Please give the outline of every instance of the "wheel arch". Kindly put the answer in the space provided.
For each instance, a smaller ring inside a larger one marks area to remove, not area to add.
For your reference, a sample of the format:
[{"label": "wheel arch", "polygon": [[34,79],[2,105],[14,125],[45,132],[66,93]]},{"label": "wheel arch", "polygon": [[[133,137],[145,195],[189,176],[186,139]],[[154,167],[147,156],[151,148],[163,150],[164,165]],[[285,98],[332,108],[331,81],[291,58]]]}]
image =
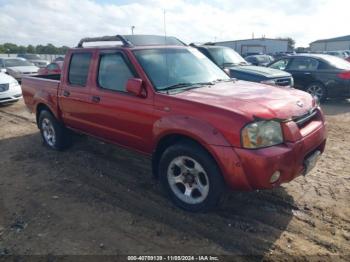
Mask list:
[{"label": "wheel arch", "polygon": [[193,144],[199,147],[209,154],[208,155],[215,161],[215,162],[220,171],[222,172],[217,158],[213,151],[211,150],[209,145],[204,143],[197,138],[194,137],[187,134],[184,134],[180,132],[176,132],[178,133],[170,133],[163,136],[159,139],[156,145],[152,154],[152,169],[154,177],[157,179],[159,178],[158,167],[159,162],[162,155],[167,148],[178,143],[186,143]]},{"label": "wheel arch", "polygon": [[36,122],[39,129],[39,121],[40,113],[44,110],[48,111],[49,112],[54,116],[56,115],[53,113],[53,109],[52,111],[49,106],[43,103],[38,103],[36,106]]},{"label": "wheel arch", "polygon": [[328,89],[327,87],[322,81],[318,80],[313,80],[315,81],[311,81],[304,89],[304,91],[308,92],[307,91],[307,90],[311,85],[316,84],[320,85],[324,88],[325,92],[325,96],[324,98],[325,100],[328,96]]}]

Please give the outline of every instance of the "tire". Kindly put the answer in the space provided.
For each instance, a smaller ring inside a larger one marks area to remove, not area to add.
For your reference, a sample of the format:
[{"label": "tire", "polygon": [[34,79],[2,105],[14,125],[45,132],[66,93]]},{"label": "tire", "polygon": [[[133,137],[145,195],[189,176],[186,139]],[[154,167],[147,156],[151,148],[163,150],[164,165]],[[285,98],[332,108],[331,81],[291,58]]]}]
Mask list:
[{"label": "tire", "polygon": [[71,143],[71,139],[68,133],[69,133],[67,129],[59,122],[57,120],[49,111],[45,110],[40,112],[38,124],[44,144],[50,148],[56,150],[62,150],[68,147]]},{"label": "tire", "polygon": [[315,82],[316,83],[312,83],[304,90],[313,96],[317,96],[320,102],[324,102],[326,100],[327,96],[327,91],[323,84]]},{"label": "tire", "polygon": [[165,150],[160,159],[158,169],[159,167],[160,180],[163,187],[169,197],[175,205],[187,211],[194,212],[203,212],[211,210],[216,206],[225,190],[224,181],[220,171],[216,163],[209,153],[195,143],[189,142],[183,142],[169,147]]}]

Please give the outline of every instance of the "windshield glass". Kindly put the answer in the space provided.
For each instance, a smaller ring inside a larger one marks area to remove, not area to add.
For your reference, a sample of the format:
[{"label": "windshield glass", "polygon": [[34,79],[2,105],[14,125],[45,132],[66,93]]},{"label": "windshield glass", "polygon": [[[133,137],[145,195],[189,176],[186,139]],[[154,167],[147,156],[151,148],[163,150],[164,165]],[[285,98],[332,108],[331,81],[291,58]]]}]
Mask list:
[{"label": "windshield glass", "polygon": [[184,83],[193,83],[191,84],[210,82],[218,80],[229,80],[230,78],[219,68],[205,56],[197,50],[193,48],[165,48],[163,49],[150,49],[133,51],[136,57],[156,89],[159,90],[165,89],[172,86]]},{"label": "windshield glass", "polygon": [[9,67],[24,66],[33,66],[33,64],[25,60],[19,59],[6,59],[4,60],[5,66],[5,67]]},{"label": "windshield glass", "polygon": [[350,70],[350,64],[349,62],[345,60],[335,56],[330,56],[330,55],[326,57],[323,58],[327,61],[334,67],[339,69]]},{"label": "windshield glass", "polygon": [[220,66],[221,67],[229,66],[230,65],[234,65],[247,64],[246,60],[240,56],[237,52],[230,48],[223,47],[221,48],[208,48],[208,51],[213,58],[216,64]]}]

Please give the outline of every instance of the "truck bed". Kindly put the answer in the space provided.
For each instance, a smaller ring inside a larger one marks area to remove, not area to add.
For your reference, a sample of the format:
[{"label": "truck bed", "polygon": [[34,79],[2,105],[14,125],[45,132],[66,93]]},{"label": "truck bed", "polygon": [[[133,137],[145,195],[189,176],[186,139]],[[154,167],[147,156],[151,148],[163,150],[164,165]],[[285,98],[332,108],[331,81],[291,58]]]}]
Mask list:
[{"label": "truck bed", "polygon": [[21,84],[24,101],[28,108],[31,112],[35,112],[38,104],[42,102],[48,106],[49,106],[53,113],[56,114],[58,106],[57,101],[58,90],[60,82],[60,75],[44,75],[42,76],[36,76],[24,77]]}]

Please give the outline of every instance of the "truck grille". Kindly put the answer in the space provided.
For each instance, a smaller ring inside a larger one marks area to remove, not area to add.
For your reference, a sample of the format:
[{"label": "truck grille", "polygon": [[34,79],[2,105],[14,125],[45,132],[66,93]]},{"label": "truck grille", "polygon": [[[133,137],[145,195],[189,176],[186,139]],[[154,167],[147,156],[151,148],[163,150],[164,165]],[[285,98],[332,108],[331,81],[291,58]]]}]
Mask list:
[{"label": "truck grille", "polygon": [[293,118],[293,120],[298,126],[300,128],[304,126],[308,123],[317,115],[318,111],[315,109],[311,110],[308,113],[298,117]]},{"label": "truck grille", "polygon": [[0,92],[4,92],[9,90],[9,84],[7,83],[5,84],[0,84]]},{"label": "truck grille", "polygon": [[276,85],[281,86],[291,86],[292,84],[292,78],[288,77],[289,78],[284,78],[276,79]]}]

